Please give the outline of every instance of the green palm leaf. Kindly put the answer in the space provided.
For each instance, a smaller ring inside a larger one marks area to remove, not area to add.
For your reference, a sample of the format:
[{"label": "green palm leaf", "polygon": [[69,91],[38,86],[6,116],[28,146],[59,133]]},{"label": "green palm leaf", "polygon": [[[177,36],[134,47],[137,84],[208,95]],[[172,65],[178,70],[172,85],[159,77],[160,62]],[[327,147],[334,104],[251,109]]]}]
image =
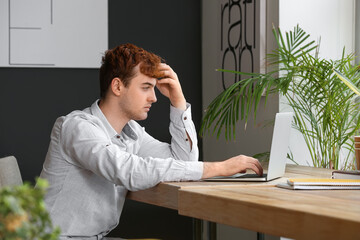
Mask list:
[{"label": "green palm leaf", "polygon": [[352,82],[351,80],[350,80],[340,72],[337,70],[333,69],[333,70],[339,79],[344,83],[355,93],[360,96],[360,89],[355,86]]}]

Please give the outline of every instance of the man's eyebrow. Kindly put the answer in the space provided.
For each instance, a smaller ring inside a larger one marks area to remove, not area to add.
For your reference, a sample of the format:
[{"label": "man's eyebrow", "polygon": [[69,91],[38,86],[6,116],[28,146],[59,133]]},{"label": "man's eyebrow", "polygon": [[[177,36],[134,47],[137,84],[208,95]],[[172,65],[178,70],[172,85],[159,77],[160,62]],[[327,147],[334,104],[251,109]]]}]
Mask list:
[{"label": "man's eyebrow", "polygon": [[155,84],[149,82],[145,82],[141,84],[144,85],[148,85],[152,87],[156,86],[155,85]]}]

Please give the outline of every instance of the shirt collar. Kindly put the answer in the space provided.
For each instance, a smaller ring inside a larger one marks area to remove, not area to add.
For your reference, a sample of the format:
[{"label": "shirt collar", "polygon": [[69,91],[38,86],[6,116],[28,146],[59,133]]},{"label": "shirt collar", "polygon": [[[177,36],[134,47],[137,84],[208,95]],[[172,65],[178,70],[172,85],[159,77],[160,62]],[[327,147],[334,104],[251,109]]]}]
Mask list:
[{"label": "shirt collar", "polygon": [[[100,100],[99,99],[95,101],[90,108],[91,114],[99,118],[105,127],[107,132],[108,132],[109,136],[114,137],[118,135],[119,135],[111,125],[101,110],[99,106],[99,102]],[[135,132],[127,122],[122,131],[126,136],[134,140],[137,140],[138,138],[137,134]]]}]

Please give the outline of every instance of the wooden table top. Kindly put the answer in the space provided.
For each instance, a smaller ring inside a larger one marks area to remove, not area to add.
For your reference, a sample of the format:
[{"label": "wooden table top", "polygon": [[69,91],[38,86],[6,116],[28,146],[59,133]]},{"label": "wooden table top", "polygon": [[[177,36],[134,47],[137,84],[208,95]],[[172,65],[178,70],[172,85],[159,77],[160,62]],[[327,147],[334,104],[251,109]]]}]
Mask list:
[{"label": "wooden table top", "polygon": [[129,192],[127,196],[128,199],[168,208],[176,210],[178,209],[178,192],[180,189],[191,188],[201,188],[205,187],[207,188],[230,187],[243,187],[268,186],[274,186],[278,183],[285,182],[287,178],[293,177],[300,178],[309,178],[313,177],[324,178],[331,178],[331,170],[319,168],[315,168],[304,166],[292,165],[288,164],[286,167],[286,172],[284,177],[267,182],[208,182],[204,181],[184,182],[171,182],[161,183],[156,186],[152,188],[135,192]]},{"label": "wooden table top", "polygon": [[278,236],[300,239],[310,239],[316,236],[316,239],[360,239],[360,191],[356,190],[323,190],[319,191],[309,190],[291,190],[283,189],[272,186],[261,186],[257,187],[206,188],[184,189],[180,189],[178,200],[179,204],[178,209],[180,215],[188,216],[223,224]]},{"label": "wooden table top", "polygon": [[330,178],[332,170],[293,165],[287,165],[284,177],[268,182],[207,182],[203,181],[195,182],[174,182],[162,183],[153,188],[128,194],[129,199],[178,210],[179,214],[192,217],[274,235],[299,239],[309,239],[314,236],[318,239],[360,239],[360,190],[288,190],[275,187],[277,183],[284,182],[289,178]]}]

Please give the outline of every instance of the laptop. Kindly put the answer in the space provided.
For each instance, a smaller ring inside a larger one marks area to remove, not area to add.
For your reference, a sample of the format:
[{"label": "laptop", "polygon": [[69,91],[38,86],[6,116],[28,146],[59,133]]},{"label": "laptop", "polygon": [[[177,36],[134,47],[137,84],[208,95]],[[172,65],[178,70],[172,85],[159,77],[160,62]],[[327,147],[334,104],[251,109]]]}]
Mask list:
[{"label": "laptop", "polygon": [[267,173],[264,173],[262,177],[254,173],[240,173],[230,176],[222,177],[215,177],[204,179],[206,181],[247,181],[266,182],[283,176],[285,172],[287,153],[291,128],[291,125],[293,117],[293,112],[284,112],[282,113],[277,113],[275,118],[275,122],[272,139],[268,169]]}]

